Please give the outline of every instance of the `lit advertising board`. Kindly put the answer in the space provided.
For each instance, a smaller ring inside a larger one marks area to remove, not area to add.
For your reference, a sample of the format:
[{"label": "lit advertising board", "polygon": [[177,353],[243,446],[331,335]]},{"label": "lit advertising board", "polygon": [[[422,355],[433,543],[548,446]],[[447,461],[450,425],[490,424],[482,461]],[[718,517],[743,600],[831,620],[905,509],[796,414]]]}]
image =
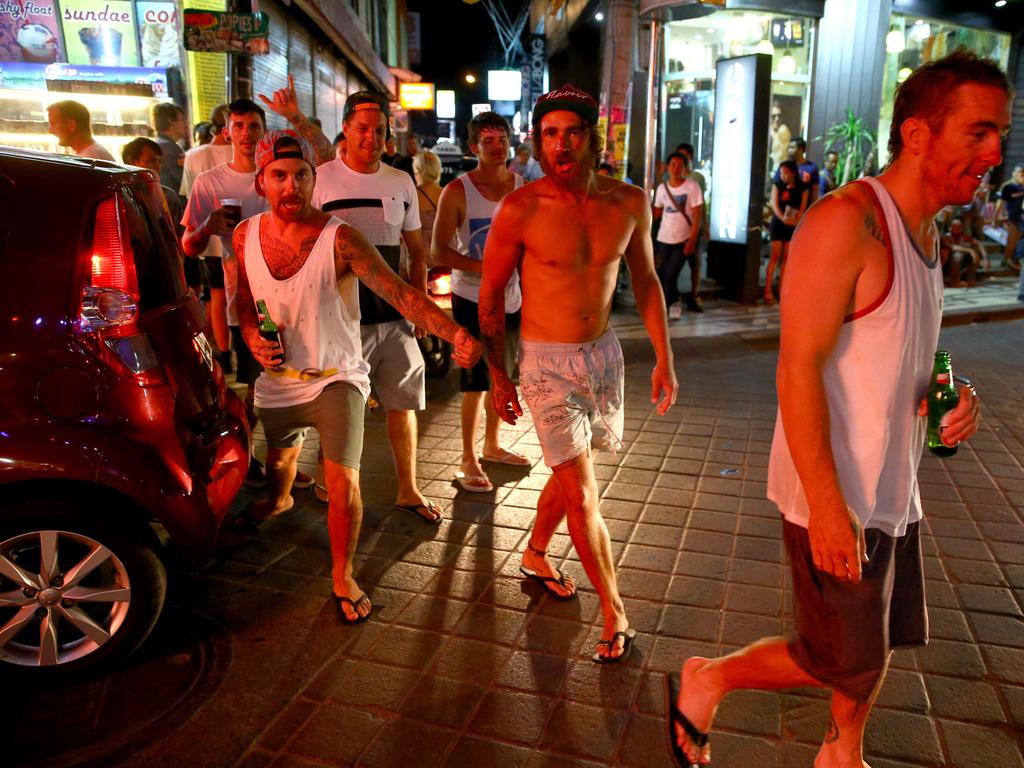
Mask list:
[{"label": "lit advertising board", "polygon": [[434,83],[412,82],[400,82],[399,87],[399,102],[402,108],[409,110],[433,110],[435,105],[434,91],[435,87]]},{"label": "lit advertising board", "polygon": [[720,60],[716,67],[714,161],[712,178],[711,239],[719,242],[747,243],[751,187],[751,166],[753,142],[755,89],[757,55],[736,58]]},{"label": "lit advertising board", "polygon": [[125,0],[67,0],[61,3],[63,32],[67,50],[68,62],[72,64],[115,67],[134,67],[139,65],[134,4]]},{"label": "lit advertising board", "polygon": [[489,70],[488,75],[488,100],[493,101],[519,101],[522,94],[522,70]]},{"label": "lit advertising board", "polygon": [[436,116],[440,119],[454,119],[456,116],[456,111],[455,90],[436,90],[435,106]]},{"label": "lit advertising board", "polygon": [[52,63],[64,58],[59,35],[57,15],[53,0],[0,0],[0,62]]}]

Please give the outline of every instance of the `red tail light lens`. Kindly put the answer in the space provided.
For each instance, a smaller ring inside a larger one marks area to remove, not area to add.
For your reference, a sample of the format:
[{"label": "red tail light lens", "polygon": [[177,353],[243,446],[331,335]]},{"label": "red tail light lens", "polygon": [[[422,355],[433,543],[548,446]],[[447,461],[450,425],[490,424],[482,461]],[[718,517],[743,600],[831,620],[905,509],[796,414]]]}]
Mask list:
[{"label": "red tail light lens", "polygon": [[97,208],[92,246],[90,280],[92,287],[116,288],[134,296],[138,294],[137,280],[125,213],[118,197],[110,197],[102,202]]}]

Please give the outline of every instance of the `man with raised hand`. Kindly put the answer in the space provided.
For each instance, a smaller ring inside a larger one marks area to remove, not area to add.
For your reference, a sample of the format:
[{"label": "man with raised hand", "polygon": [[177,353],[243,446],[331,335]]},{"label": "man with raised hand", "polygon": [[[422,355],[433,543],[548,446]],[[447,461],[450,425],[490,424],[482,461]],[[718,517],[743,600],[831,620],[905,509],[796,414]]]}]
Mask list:
[{"label": "man with raised hand", "polygon": [[[255,403],[268,440],[268,496],[252,503],[243,516],[257,522],[289,510],[295,502],[290,494],[306,429],[313,426],[319,432],[330,499],[328,522],[332,560],[333,593],[340,619],[349,625],[367,620],[372,609],[370,599],[354,580],[352,567],[362,516],[359,476],[365,402],[369,389],[369,365],[363,360],[359,326],[359,285],[379,296],[415,323],[455,344],[454,361],[466,367],[480,359],[481,345],[425,296],[398,278],[378,252],[357,230],[311,206],[317,163],[311,143],[291,129],[264,134],[255,151],[256,189],[268,200],[270,211],[242,222],[234,232],[234,250],[239,256],[239,309],[244,339],[263,370],[256,382]],[[256,301],[262,301],[278,328],[279,340],[271,341],[259,335]]]},{"label": "man with raised hand", "polygon": [[623,661],[631,651],[636,632],[630,628],[618,590],[608,531],[601,516],[591,448],[620,448],[623,425],[624,367],[621,349],[608,323],[620,260],[624,255],[631,274],[638,307],[656,353],[650,398],[661,415],[674,403],[677,391],[664,299],[653,265],[650,206],[642,189],[594,172],[604,142],[597,128],[598,108],[594,98],[570,84],[540,97],[533,115],[534,148],[546,176],[506,195],[495,214],[487,240],[480,294],[480,324],[491,374],[494,408],[510,424],[523,412],[505,366],[505,286],[519,267],[523,298],[519,362],[521,383],[551,476],[540,495],[536,521],[520,568],[526,577],[537,580],[557,599],[570,599],[577,591],[571,578],[555,569],[546,550],[563,518],[585,570],[600,597],[603,620],[595,663]]}]

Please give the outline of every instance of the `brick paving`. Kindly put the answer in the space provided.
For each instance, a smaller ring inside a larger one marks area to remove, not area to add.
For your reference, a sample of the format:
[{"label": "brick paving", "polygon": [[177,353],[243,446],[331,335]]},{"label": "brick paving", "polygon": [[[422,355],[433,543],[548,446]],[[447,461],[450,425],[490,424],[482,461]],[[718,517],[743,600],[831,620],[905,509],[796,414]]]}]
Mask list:
[{"label": "brick paving", "polygon": [[[519,578],[517,569],[539,491],[548,477],[528,418],[507,434],[514,447],[538,461],[528,474],[505,467],[492,470],[493,495],[459,493],[450,481],[460,455],[456,377],[432,384],[428,408],[420,421],[419,473],[426,493],[447,503],[446,521],[436,530],[390,508],[393,486],[382,416],[368,419],[362,483],[366,508],[356,576],[377,604],[372,620],[358,627],[341,627],[331,605],[324,509],[303,492],[295,509],[250,535],[230,534],[211,557],[179,565],[173,601],[211,618],[230,636],[233,656],[220,686],[188,723],[122,762],[121,766],[237,766],[241,768],[440,766],[625,766],[651,768],[671,765],[663,733],[662,676],[691,654],[719,654],[786,628],[787,584],[777,511],[765,498],[766,469],[774,419],[774,351],[751,349],[735,337],[678,341],[680,402],[667,418],[653,414],[649,401],[650,354],[640,342],[628,342],[626,443],[619,456],[599,455],[596,469],[622,591],[638,644],[629,662],[599,668],[589,660],[601,626],[597,600],[563,528],[551,548],[581,587],[579,601],[558,603]],[[920,477],[926,513],[924,535],[932,643],[924,650],[898,652],[868,728],[867,755],[872,767],[1024,768],[1024,413],[1024,321],[956,327],[942,332],[957,371],[976,377],[984,400],[982,431],[951,460],[923,459]],[[733,768],[810,766],[825,727],[827,703],[817,690],[735,693],[721,705],[713,734],[715,765]]]}]

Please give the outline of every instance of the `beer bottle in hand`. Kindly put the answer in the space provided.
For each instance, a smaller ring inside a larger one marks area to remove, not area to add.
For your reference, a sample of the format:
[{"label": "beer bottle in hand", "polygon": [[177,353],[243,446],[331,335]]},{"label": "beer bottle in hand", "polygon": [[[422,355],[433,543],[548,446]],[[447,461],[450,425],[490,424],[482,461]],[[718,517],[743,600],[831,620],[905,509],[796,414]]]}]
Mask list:
[{"label": "beer bottle in hand", "polygon": [[264,300],[260,298],[257,302],[257,310],[259,318],[258,333],[264,339],[279,344],[281,348],[281,352],[278,358],[278,365],[284,364],[284,356],[283,345],[277,324],[272,320]]},{"label": "beer bottle in hand", "polygon": [[943,442],[941,433],[944,428],[943,417],[958,404],[959,396],[954,384],[951,368],[950,352],[940,349],[935,355],[932,378],[927,395],[927,446],[933,454],[943,457],[951,456],[956,453],[957,445],[949,446]]}]

